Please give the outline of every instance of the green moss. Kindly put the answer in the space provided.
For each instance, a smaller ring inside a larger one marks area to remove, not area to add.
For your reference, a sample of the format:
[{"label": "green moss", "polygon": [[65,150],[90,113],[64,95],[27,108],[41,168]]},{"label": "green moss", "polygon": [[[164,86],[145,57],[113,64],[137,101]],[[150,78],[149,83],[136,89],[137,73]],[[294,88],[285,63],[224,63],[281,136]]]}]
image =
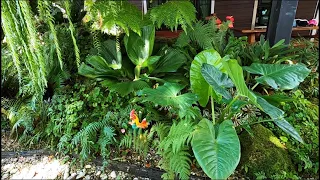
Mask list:
[{"label": "green moss", "polygon": [[260,124],[258,124],[252,127],[252,131],[255,137],[251,137],[247,132],[243,132],[240,136],[241,148],[241,158],[240,163],[238,167],[246,167],[247,171],[247,175],[252,178],[256,178],[254,174],[256,173],[263,172],[265,173],[266,177],[270,177],[275,174],[281,174],[283,171],[288,172],[294,172],[294,167],[284,145],[281,144],[279,140],[271,131]]}]

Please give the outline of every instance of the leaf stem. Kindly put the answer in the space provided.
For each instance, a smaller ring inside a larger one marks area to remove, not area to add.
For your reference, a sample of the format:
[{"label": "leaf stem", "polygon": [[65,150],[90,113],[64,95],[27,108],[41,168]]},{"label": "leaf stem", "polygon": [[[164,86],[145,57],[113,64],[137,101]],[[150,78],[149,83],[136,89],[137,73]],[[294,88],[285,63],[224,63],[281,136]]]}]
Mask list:
[{"label": "leaf stem", "polygon": [[250,89],[252,90],[256,88],[256,87],[259,83],[258,82]]},{"label": "leaf stem", "polygon": [[213,94],[211,91],[211,103],[212,113],[212,117],[213,125],[215,125],[215,118],[214,107]]},{"label": "leaf stem", "polygon": [[231,106],[239,97],[239,95],[236,95],[232,100],[223,111],[219,119],[220,122],[223,121],[225,115],[228,110],[229,112],[229,110]]},{"label": "leaf stem", "polygon": [[165,80],[155,77],[150,77],[150,76],[147,78],[153,80],[158,81],[163,83],[167,82]]}]

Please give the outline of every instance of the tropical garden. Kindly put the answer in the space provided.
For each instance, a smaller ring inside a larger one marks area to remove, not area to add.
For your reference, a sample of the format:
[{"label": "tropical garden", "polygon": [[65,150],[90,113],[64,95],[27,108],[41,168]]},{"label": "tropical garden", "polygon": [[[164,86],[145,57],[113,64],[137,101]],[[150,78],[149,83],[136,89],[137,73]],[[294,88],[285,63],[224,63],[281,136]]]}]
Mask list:
[{"label": "tropical garden", "polygon": [[[64,162],[75,168],[82,169],[100,158],[102,173],[113,164],[126,162],[143,167],[146,171],[156,169],[160,174],[159,179],[315,179],[319,178],[318,75],[319,55],[318,39],[313,42],[303,38],[294,38],[288,46],[282,40],[271,46],[262,34],[259,42],[248,44],[246,36],[236,37],[232,30],[234,19],[230,11],[230,16],[201,20],[197,19],[195,6],[190,1],[169,1],[153,8],[144,13],[129,1],[89,0],[57,0],[39,1],[1,0],[1,126],[2,134],[20,146],[21,150],[47,149],[56,153],[54,158],[65,157]],[[156,32],[163,29],[175,32],[182,30],[176,39],[165,40],[156,37]],[[88,172],[82,172],[83,176],[76,172],[77,178],[124,179],[128,177],[94,175],[84,177]],[[14,173],[6,173],[2,165],[1,175],[9,179]],[[60,175],[56,179],[71,179],[72,170],[64,176]],[[14,147],[6,151],[18,151]],[[158,179],[145,176],[141,178]]]}]

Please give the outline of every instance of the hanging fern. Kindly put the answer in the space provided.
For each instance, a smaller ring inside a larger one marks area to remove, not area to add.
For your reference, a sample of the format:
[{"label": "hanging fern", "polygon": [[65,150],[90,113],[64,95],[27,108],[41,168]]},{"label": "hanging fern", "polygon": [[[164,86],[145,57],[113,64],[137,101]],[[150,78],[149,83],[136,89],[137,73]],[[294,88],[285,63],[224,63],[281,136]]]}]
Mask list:
[{"label": "hanging fern", "polygon": [[120,0],[116,1],[108,0],[96,0],[95,2],[92,0],[85,0],[85,9],[87,13],[83,20],[84,22],[88,22],[92,23],[91,27],[95,30],[101,30],[102,32],[117,36],[121,33],[122,29],[126,34],[129,34],[129,30],[133,31],[140,35],[140,29],[143,24],[143,20],[141,11],[135,6],[129,2]]},{"label": "hanging fern", "polygon": [[76,58],[76,63],[78,70],[80,66],[80,53],[79,49],[77,45],[76,39],[74,33],[75,35],[75,29],[72,22],[71,17],[70,3],[69,0],[65,0],[63,1],[65,8],[66,16],[68,20],[69,24],[69,28],[73,43],[74,47],[75,54]]},{"label": "hanging fern", "polygon": [[[41,99],[47,85],[46,77],[47,71],[46,73],[45,59],[42,53],[42,47],[37,33],[33,16],[31,10],[31,8],[27,1],[3,1],[3,8],[1,12],[2,16],[2,24],[6,38],[12,52],[14,62],[18,72],[20,84],[22,83],[22,67],[25,67],[29,75],[29,79],[31,80],[31,93],[35,95],[34,97]],[[20,61],[23,60],[23,63]],[[19,65],[23,64],[24,66]]]},{"label": "hanging fern", "polygon": [[39,1],[38,4],[38,8],[40,16],[40,18],[44,21],[49,25],[50,31],[53,37],[53,41],[56,47],[55,47],[58,58],[60,64],[61,70],[63,67],[63,65],[61,53],[59,43],[57,36],[57,33],[54,26],[54,19],[52,15],[51,14],[50,10],[51,6],[49,5],[49,1]]},{"label": "hanging fern", "polygon": [[160,28],[162,24],[163,24],[169,28],[173,31],[173,27],[176,31],[177,29],[180,24],[182,28],[185,32],[186,31],[188,26],[192,26],[192,21],[193,23],[196,19],[196,10],[192,3],[187,1],[169,1],[159,6],[152,8],[150,14],[150,18],[157,27]]}]

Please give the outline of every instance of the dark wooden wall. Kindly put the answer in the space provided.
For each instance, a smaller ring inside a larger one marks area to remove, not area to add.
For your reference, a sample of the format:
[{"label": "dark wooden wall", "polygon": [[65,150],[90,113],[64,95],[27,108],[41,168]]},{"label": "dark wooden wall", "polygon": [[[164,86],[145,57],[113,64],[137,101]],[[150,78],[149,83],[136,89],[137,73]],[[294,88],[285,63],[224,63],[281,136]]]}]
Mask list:
[{"label": "dark wooden wall", "polygon": [[252,14],[253,14],[254,0],[215,0],[215,7],[214,11],[219,18],[223,21],[225,21],[225,17],[231,15],[233,16],[235,20],[234,25],[235,28],[246,28],[250,29],[251,28]]},{"label": "dark wooden wall", "polygon": [[129,2],[137,6],[139,10],[140,9],[142,11],[143,11],[142,0],[128,0]]}]

